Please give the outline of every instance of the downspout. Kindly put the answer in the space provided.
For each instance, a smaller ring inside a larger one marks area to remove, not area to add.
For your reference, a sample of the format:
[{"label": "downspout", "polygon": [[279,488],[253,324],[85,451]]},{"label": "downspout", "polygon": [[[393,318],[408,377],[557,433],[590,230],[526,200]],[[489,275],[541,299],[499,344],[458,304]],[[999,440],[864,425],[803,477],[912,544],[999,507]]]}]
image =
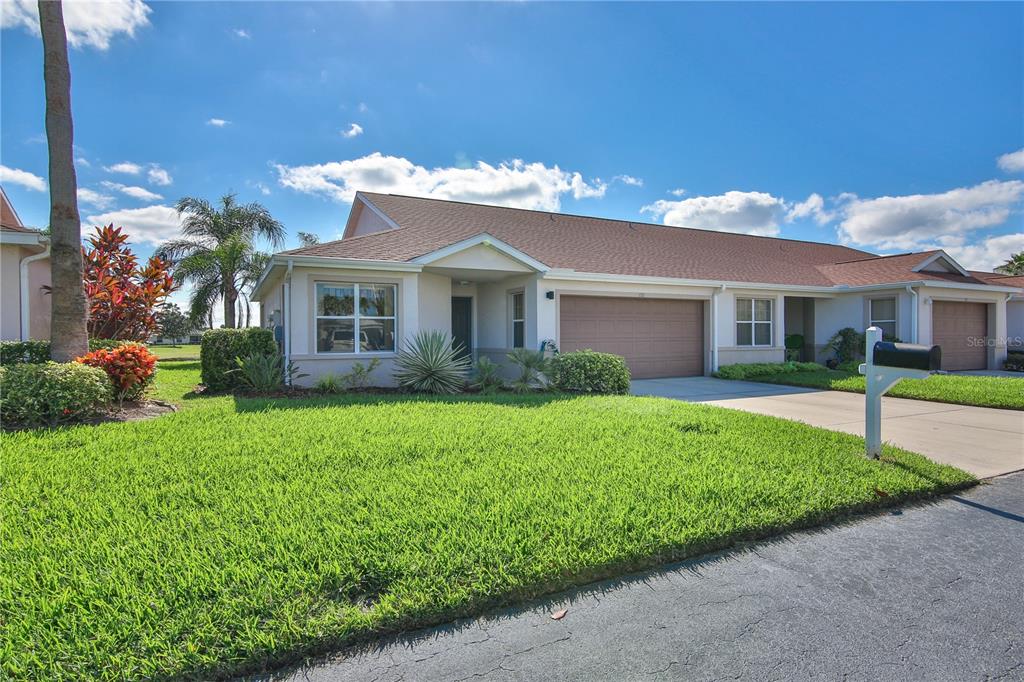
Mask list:
[{"label": "downspout", "polygon": [[29,265],[33,262],[50,257],[50,247],[48,243],[43,252],[26,257],[20,261],[20,337],[22,341],[26,341],[30,339],[30,308],[29,285]]},{"label": "downspout", "polygon": [[910,294],[912,302],[911,315],[911,343],[916,344],[918,343],[918,320],[919,316],[918,301],[918,294],[912,285],[907,285],[905,290]]},{"label": "downspout", "polygon": [[[287,270],[283,285],[284,289],[283,293],[284,323],[284,367],[286,371],[290,361],[291,349],[290,339],[291,325],[291,308],[290,291],[291,277],[293,269],[293,260],[289,259],[287,262]],[[286,380],[290,382],[290,378],[286,376]]]},{"label": "downspout", "polygon": [[711,372],[717,372],[719,368],[718,330],[719,324],[719,295],[725,292],[727,285],[722,284],[719,289],[712,293],[712,315],[710,335],[711,347]]}]

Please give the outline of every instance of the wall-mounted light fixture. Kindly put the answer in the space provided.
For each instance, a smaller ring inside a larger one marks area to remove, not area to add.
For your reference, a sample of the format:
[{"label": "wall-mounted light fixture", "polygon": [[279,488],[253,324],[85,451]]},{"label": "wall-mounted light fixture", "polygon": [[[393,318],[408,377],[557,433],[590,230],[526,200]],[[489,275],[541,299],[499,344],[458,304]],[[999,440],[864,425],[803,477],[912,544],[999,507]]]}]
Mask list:
[{"label": "wall-mounted light fixture", "polygon": [[546,292],[546,298],[549,300],[554,300],[555,296],[555,292],[550,290]]}]

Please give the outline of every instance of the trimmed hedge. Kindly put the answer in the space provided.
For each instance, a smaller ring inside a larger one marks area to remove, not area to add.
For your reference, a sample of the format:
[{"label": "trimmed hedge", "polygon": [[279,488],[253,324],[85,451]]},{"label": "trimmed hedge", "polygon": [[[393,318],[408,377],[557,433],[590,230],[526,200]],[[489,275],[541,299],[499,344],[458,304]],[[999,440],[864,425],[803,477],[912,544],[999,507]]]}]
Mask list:
[{"label": "trimmed hedge", "polygon": [[785,373],[792,373],[806,371],[820,371],[824,369],[822,365],[812,362],[785,362],[781,363],[759,363],[737,364],[722,366],[713,375],[718,378],[736,380],[741,380],[753,377]]},{"label": "trimmed hedge", "polygon": [[[50,340],[30,340],[28,341],[6,341],[0,342],[0,366],[8,366],[18,364],[36,364],[50,362]],[[89,339],[89,352],[104,349],[112,349],[131,342],[122,340],[102,339]]]},{"label": "trimmed hedge", "polygon": [[551,361],[553,382],[558,389],[565,391],[614,394],[628,394],[631,376],[624,359],[617,355],[592,351],[588,349],[556,355]]},{"label": "trimmed hedge", "polygon": [[1004,370],[1020,372],[1024,372],[1024,351],[1012,350],[1008,352],[1006,360],[1004,362]]},{"label": "trimmed hedge", "polygon": [[201,379],[208,389],[218,391],[238,388],[243,386],[236,358],[247,358],[252,355],[277,355],[279,351],[271,329],[251,327],[239,329],[220,329],[208,330],[202,335],[200,351]]},{"label": "trimmed hedge", "polygon": [[23,363],[0,368],[0,420],[6,426],[38,427],[43,426],[55,426],[84,420],[96,415],[110,403],[112,396],[111,383],[106,373],[101,369],[75,362],[63,363]]}]

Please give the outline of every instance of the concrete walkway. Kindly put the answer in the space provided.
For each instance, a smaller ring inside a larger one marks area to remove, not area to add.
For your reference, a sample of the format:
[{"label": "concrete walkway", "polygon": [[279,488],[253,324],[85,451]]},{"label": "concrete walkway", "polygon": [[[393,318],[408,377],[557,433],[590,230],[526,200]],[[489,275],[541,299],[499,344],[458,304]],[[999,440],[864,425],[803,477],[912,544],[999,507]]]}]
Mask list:
[{"label": "concrete walkway", "polygon": [[[970,680],[1024,680],[1024,476],[1016,474],[933,503],[862,518],[851,523],[793,535],[724,554],[712,555],[657,571],[593,585],[539,603],[384,640],[263,679],[317,682],[620,680]],[[568,608],[562,620],[552,620],[549,613]]]},{"label": "concrete walkway", "polygon": [[[1024,469],[1024,412],[884,397],[882,413],[882,436],[885,441],[924,455],[936,461],[951,464],[984,478]],[[864,396],[860,394],[702,377],[638,380],[633,382],[632,392],[637,395],[651,395],[705,403],[800,421],[816,426],[864,436]]]}]

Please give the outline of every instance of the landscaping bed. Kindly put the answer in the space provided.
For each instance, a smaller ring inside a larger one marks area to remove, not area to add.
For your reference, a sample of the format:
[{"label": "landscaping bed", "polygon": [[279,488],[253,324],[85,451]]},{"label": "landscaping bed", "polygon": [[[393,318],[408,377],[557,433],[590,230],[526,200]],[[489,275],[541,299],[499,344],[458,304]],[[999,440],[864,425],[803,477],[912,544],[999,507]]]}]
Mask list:
[{"label": "landscaping bed", "polygon": [[[943,375],[939,374],[920,380],[901,380],[887,392],[886,396],[965,405],[1020,410],[1024,410],[1024,379],[962,375]],[[745,380],[770,383],[861,393],[865,392],[866,381],[863,376],[839,370],[822,369],[809,371],[784,372],[747,377]]]},{"label": "landscaping bed", "polygon": [[663,399],[547,393],[433,398],[389,395],[350,395],[288,400],[195,395],[199,363],[160,363],[153,395],[181,403],[177,413],[147,421],[0,434],[0,666],[13,679],[212,678],[257,671],[380,633],[440,622],[502,604],[706,552],[745,540],[971,484],[973,476],[888,446],[881,462],[864,459],[862,439],[779,419]]}]

